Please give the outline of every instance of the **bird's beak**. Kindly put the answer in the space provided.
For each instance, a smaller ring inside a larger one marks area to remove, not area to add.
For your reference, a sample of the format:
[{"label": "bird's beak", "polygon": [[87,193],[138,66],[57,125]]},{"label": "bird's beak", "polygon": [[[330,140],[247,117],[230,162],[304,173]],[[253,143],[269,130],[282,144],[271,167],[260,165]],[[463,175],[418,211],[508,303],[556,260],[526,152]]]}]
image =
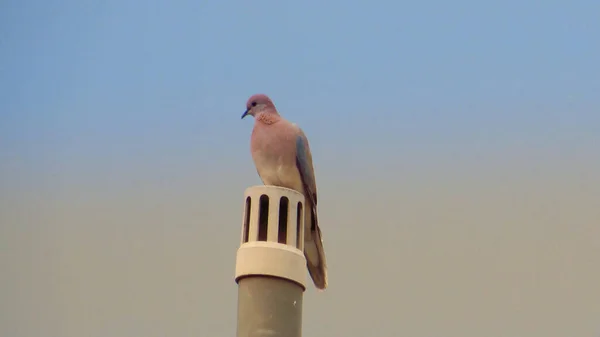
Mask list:
[{"label": "bird's beak", "polygon": [[241,115],[241,119],[245,119],[243,118],[246,117],[248,115],[249,109],[246,109],[242,116]]}]

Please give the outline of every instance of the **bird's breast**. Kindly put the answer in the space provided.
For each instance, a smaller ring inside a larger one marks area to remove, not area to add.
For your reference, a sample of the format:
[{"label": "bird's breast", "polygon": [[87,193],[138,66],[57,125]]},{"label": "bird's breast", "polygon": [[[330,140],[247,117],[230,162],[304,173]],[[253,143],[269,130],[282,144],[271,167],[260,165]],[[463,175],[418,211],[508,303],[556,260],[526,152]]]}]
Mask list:
[{"label": "bird's breast", "polygon": [[300,176],[296,166],[296,161],[295,140],[292,134],[283,129],[277,128],[273,126],[261,126],[263,125],[254,128],[251,143],[251,152],[258,172],[264,184],[284,187],[297,190],[302,187]]},{"label": "bird's breast", "polygon": [[302,192],[302,186],[300,176],[294,161],[287,160],[287,156],[281,156],[260,150],[253,153],[253,158],[259,175],[264,184],[284,187],[296,190]]}]

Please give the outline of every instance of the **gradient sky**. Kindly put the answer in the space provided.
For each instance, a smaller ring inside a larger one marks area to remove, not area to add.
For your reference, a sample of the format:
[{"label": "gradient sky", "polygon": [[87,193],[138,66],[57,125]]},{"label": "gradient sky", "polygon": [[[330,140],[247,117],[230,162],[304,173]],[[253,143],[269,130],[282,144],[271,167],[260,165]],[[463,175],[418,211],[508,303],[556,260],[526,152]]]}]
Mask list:
[{"label": "gradient sky", "polygon": [[330,270],[330,289],[322,294],[309,287],[305,294],[304,331],[306,336],[562,336],[599,336],[600,330],[600,84],[599,1],[375,1],[181,1],[1,0],[0,5],[0,309],[0,336],[174,336],[235,335],[236,289],[233,277],[244,189],[259,182],[248,150],[252,120],[239,121],[249,95],[261,92],[270,95],[283,116],[301,125],[310,140],[319,186],[320,218]]}]

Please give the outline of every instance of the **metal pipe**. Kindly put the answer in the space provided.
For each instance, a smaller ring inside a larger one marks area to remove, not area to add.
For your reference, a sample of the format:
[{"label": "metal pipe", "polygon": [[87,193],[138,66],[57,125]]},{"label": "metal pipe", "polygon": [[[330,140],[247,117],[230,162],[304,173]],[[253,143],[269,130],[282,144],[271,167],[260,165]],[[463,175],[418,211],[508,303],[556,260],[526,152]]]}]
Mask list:
[{"label": "metal pipe", "polygon": [[237,337],[301,337],[303,295],[306,285],[306,261],[304,255],[304,214],[303,210],[304,198],[302,194],[294,190],[272,186],[255,186],[246,189],[241,241],[236,260],[236,280],[238,288]]}]

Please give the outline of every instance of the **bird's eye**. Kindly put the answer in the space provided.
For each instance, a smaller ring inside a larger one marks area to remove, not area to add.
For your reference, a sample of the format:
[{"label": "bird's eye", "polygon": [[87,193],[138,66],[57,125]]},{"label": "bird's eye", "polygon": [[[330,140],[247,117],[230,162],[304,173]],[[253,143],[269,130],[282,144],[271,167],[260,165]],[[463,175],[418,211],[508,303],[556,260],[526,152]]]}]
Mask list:
[{"label": "bird's eye", "polygon": [[256,102],[252,102],[251,104],[253,107],[257,105],[257,103]]}]

